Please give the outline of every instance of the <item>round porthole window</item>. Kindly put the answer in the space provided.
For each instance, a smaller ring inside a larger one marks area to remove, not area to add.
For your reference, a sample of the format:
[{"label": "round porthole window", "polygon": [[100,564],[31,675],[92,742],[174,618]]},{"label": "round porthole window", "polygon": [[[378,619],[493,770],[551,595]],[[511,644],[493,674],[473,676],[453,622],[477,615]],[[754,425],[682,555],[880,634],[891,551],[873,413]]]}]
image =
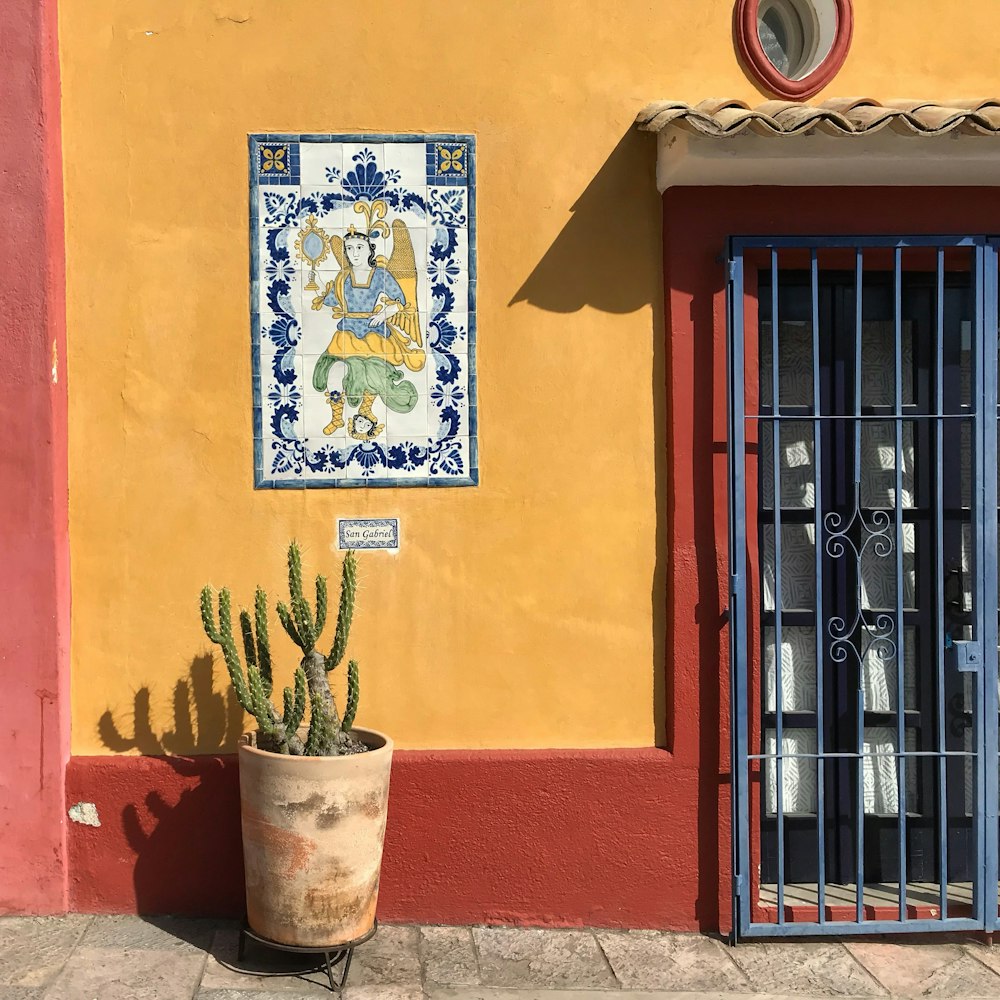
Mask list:
[{"label": "round porthole window", "polygon": [[734,12],[734,24],[738,50],[747,69],[764,90],[788,99],[801,99],[813,95],[827,84],[843,63],[849,46],[854,22],[850,0],[737,0]]}]

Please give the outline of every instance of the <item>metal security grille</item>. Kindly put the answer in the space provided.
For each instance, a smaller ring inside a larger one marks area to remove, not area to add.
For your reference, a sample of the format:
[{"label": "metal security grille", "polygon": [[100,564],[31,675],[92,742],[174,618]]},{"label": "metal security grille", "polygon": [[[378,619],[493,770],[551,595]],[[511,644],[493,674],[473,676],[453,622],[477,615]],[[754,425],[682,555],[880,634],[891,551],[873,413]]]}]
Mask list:
[{"label": "metal security grille", "polygon": [[739,937],[984,929],[998,927],[997,434],[997,255],[995,242],[984,237],[733,238],[729,245],[728,326],[733,818],[734,926]]}]

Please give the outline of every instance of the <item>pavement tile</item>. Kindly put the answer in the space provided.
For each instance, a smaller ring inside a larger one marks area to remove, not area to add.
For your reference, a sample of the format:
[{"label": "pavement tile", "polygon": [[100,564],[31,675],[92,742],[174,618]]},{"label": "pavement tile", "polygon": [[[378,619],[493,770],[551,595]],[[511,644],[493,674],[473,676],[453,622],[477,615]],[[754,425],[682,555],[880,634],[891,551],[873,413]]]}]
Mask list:
[{"label": "pavement tile", "polygon": [[55,981],[45,994],[45,1000],[162,1000],[190,1000],[197,988],[205,958],[203,954],[174,949],[81,948],[76,950]]},{"label": "pavement tile", "polygon": [[348,987],[344,991],[343,996],[344,1000],[424,1000],[425,994],[419,985],[408,985],[389,984],[385,985],[377,985]]},{"label": "pavement tile", "polygon": [[958,945],[917,943],[911,944],[870,941],[847,942],[846,947],[863,966],[893,995],[939,997],[989,997],[1000,996],[1000,975],[983,965]]},{"label": "pavement tile", "polygon": [[566,988],[612,988],[618,985],[592,933],[588,931],[503,928],[473,928],[473,934],[478,952],[482,982],[490,986]]},{"label": "pavement tile", "polygon": [[479,970],[470,927],[424,926],[419,929],[419,954],[425,982],[456,985],[475,985],[479,983]]},{"label": "pavement tile", "polygon": [[[343,1000],[424,1000],[424,995],[419,986],[382,985],[382,986],[348,987],[343,994]],[[283,990],[275,991],[250,989],[246,990],[230,989],[202,989],[196,996],[196,1000],[292,1000],[295,995]],[[324,994],[330,998],[329,988]]]},{"label": "pavement tile", "polygon": [[783,993],[816,996],[849,996],[853,997],[885,995],[885,991],[859,964],[843,945],[838,943],[811,943],[786,941],[779,943],[752,943],[742,944],[732,950],[732,958],[746,974],[754,991],[766,993]]},{"label": "pavement tile", "polygon": [[[364,987],[346,988],[343,994],[343,1000],[424,1000],[424,994],[418,986],[385,985]],[[196,996],[196,1000],[292,1000],[298,995],[285,990],[229,989],[203,989]],[[328,987],[324,995],[331,997]]]},{"label": "pavement tile", "polygon": [[[316,969],[323,956],[300,955],[267,948],[249,940],[244,959],[238,960],[239,927],[230,926],[222,928],[215,934],[201,980],[202,991],[227,991],[252,994],[260,1000],[261,991],[282,995],[287,999],[289,992],[304,996],[329,995],[329,983],[325,971]],[[339,977],[341,966],[335,969],[334,977]]]},{"label": "pavement tile", "polygon": [[697,934],[674,934],[649,931],[605,932],[597,931],[596,937],[623,989],[690,991],[711,990],[745,992],[749,989],[747,978],[734,962],[726,946],[714,939]]},{"label": "pavement tile", "polygon": [[924,982],[922,992],[922,996],[943,998],[978,997],[993,998],[1000,997],[1000,976],[977,961],[967,953],[963,953],[956,961],[939,969]]},{"label": "pavement tile", "polygon": [[209,947],[220,922],[211,920],[150,916],[117,915],[94,917],[79,945],[85,948],[138,948],[160,950],[185,950],[191,952],[205,952]]},{"label": "pavement tile", "polygon": [[428,1000],[804,1000],[801,995],[747,993],[741,992],[640,991],[577,989],[569,990],[518,989],[487,987],[470,987],[448,986],[428,988],[426,995]]},{"label": "pavement tile", "polygon": [[64,917],[0,917],[0,985],[7,986],[30,987],[44,986],[55,979],[92,918],[82,915]]},{"label": "pavement tile", "polygon": [[895,943],[885,943],[873,940],[846,942],[845,946],[864,968],[892,994],[909,995],[919,991],[918,987],[943,966],[955,960],[961,952],[957,946],[937,945],[924,947]]},{"label": "pavement tile", "polygon": [[967,942],[962,946],[966,952],[986,965],[994,971],[1000,974],[1000,946],[992,946],[973,941]]},{"label": "pavement tile", "polygon": [[419,955],[419,929],[413,926],[380,924],[376,935],[355,950],[348,981],[352,986],[376,986],[387,985],[420,986],[421,974]]},{"label": "pavement tile", "polygon": [[277,991],[250,989],[245,990],[237,989],[202,989],[195,996],[195,1000],[290,1000],[290,994],[286,991]]}]

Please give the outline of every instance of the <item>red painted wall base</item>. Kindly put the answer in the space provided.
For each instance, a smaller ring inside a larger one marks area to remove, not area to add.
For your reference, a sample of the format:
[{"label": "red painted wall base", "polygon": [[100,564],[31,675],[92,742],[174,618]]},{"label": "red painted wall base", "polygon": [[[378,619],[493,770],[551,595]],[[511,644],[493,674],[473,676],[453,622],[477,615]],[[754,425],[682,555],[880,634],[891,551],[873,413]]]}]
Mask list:
[{"label": "red painted wall base", "polygon": [[[669,753],[653,749],[593,751],[398,751],[394,760],[379,912],[381,919],[396,922],[478,923],[690,929],[719,926],[714,904],[698,915],[698,896],[717,899],[717,840],[713,836],[704,851],[710,885],[699,886],[696,816],[697,773],[681,769]],[[101,827],[73,823],[70,834],[71,908],[77,911],[239,915],[243,897],[237,762],[234,756],[181,758],[116,756],[72,758],[67,777],[69,804],[91,802],[96,805]]]}]

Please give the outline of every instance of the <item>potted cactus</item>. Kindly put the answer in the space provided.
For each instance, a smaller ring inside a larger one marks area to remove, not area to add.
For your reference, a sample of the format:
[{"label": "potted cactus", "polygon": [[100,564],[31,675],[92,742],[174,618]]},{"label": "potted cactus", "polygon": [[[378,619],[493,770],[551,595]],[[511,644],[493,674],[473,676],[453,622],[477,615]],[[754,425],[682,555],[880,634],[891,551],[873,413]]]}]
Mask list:
[{"label": "potted cactus", "polygon": [[374,925],[387,806],[392,743],[385,735],[353,726],[358,704],[358,664],[353,658],[347,663],[348,692],[342,717],[330,689],[329,674],[344,661],[354,609],[357,581],[355,554],[348,550],[343,561],[339,605],[332,643],[327,654],[318,649],[328,616],[327,579],[316,577],[314,608],[303,593],[301,551],[293,540],[288,551],[289,605],[278,601],[276,611],[283,628],[302,654],[291,687],[284,687],[282,712],[272,704],[272,660],[268,623],[268,595],[257,587],[253,615],[241,609],[238,617],[245,669],[234,633],[230,591],[221,589],[216,600],[209,585],[201,591],[201,617],[208,638],[220,647],[240,705],[257,721],[257,731],[244,735],[239,748],[240,790],[248,924],[257,935],[280,944],[312,948],[331,948],[363,937]]}]

